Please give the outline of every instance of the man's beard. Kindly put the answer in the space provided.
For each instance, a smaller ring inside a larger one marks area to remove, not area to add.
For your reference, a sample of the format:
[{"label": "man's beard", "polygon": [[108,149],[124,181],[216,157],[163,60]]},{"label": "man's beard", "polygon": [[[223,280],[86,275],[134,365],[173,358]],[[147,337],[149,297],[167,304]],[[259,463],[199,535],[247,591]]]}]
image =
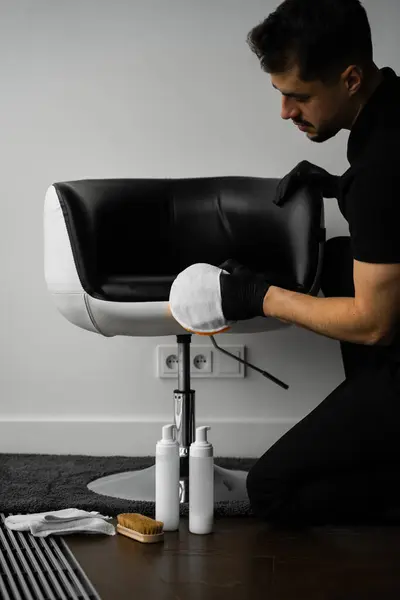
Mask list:
[{"label": "man's beard", "polygon": [[338,134],[341,129],[341,128],[336,127],[332,127],[330,128],[326,128],[322,130],[318,131],[314,134],[307,133],[307,136],[309,140],[315,143],[322,143],[334,137]]}]

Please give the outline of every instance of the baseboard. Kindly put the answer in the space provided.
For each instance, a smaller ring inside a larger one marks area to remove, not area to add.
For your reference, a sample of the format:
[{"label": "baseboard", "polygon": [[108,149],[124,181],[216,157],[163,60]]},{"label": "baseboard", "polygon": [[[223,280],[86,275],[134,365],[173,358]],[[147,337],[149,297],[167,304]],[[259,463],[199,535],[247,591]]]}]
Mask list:
[{"label": "baseboard", "polygon": [[[97,456],[154,456],[156,443],[161,437],[162,426],[172,421],[165,420],[144,420],[129,418],[114,419],[110,417],[99,419],[77,417],[76,419],[44,418],[24,418],[4,418],[0,420],[0,453],[65,454],[77,454]],[[210,425],[209,438],[214,447],[214,456],[229,457],[259,457],[298,421],[294,419],[280,419],[250,420],[240,419],[228,421],[224,420],[212,419],[205,422],[198,421],[195,426]]]}]

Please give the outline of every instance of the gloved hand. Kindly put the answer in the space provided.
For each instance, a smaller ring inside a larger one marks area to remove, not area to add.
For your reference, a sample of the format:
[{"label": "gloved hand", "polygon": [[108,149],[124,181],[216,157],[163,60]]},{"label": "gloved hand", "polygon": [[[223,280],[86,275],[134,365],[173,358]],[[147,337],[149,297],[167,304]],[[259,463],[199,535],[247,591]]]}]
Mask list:
[{"label": "gloved hand", "polygon": [[180,273],[172,283],[169,300],[169,310],[177,322],[186,330],[194,333],[211,335],[225,331],[236,321],[250,319],[257,316],[263,316],[263,299],[271,284],[264,275],[254,273],[236,261],[229,260],[219,267],[203,263],[198,263],[190,266]]},{"label": "gloved hand", "polygon": [[[245,266],[230,258],[218,267],[223,270],[220,276],[221,302],[222,311],[226,319],[230,321],[247,320],[259,316],[264,316],[263,305],[264,298],[271,285],[264,275],[253,272]],[[227,270],[228,274],[223,272]]]},{"label": "gloved hand", "polygon": [[279,182],[273,203],[281,207],[302,185],[307,185],[320,191],[325,198],[338,198],[340,176],[331,175],[326,170],[307,161],[302,161],[288,174]]}]

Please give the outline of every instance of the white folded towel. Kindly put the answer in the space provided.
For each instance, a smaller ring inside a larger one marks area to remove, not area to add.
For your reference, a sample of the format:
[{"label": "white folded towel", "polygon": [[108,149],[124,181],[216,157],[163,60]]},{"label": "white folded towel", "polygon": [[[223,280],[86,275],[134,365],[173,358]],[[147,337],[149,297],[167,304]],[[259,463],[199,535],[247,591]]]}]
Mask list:
[{"label": "white folded towel", "polygon": [[177,276],[171,285],[169,300],[169,307],[172,315],[181,326],[188,331],[199,334],[211,335],[227,331],[234,322],[225,320],[222,309],[220,282],[220,274],[228,272],[215,266],[204,263],[197,263],[188,267]]},{"label": "white folded towel", "polygon": [[5,518],[4,522],[9,529],[19,531],[29,531],[36,537],[45,537],[49,535],[64,535],[77,533],[81,532],[86,533],[97,533],[111,535],[116,535],[115,527],[108,522],[112,517],[102,515],[95,511],[87,511],[73,508],[58,510],[39,513],[11,515]]}]

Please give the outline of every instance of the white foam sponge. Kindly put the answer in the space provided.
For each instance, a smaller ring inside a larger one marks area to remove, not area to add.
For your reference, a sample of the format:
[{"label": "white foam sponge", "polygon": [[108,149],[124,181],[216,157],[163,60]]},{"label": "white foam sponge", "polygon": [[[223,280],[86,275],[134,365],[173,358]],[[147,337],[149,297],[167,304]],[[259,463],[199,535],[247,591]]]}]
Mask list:
[{"label": "white foam sponge", "polygon": [[235,322],[226,320],[222,311],[221,299],[220,276],[222,272],[227,273],[218,267],[204,263],[197,263],[188,267],[178,275],[171,286],[169,304],[172,315],[181,326],[188,331],[199,334],[213,335],[227,330]]}]

